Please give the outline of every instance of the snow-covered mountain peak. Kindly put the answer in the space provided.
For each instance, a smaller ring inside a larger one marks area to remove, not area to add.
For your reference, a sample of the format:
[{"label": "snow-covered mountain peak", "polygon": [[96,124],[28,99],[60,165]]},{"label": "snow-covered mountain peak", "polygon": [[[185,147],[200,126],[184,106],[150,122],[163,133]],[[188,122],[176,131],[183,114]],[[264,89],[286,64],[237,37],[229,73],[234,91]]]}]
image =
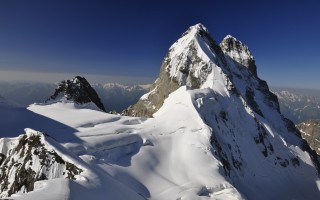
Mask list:
[{"label": "snow-covered mountain peak", "polygon": [[187,31],[182,35],[184,35],[188,33],[194,33],[203,31],[208,32],[208,30],[203,24],[199,23],[197,24],[196,24],[192,26],[189,27]]},{"label": "snow-covered mountain peak", "polygon": [[[185,85],[189,88],[195,89],[198,88],[204,88],[208,87],[217,89],[221,94],[228,95],[228,91],[231,87],[229,79],[227,75],[228,69],[224,55],[219,46],[211,36],[206,28],[201,24],[197,24],[192,26],[170,47],[166,57],[164,59],[161,68],[159,77],[151,88],[150,93],[143,96],[141,100],[145,101],[144,105],[140,105],[145,108],[138,108],[138,110],[145,109],[143,116],[150,116],[161,107],[165,98],[172,92],[181,86]],[[142,115],[136,113],[136,109],[131,107],[126,114],[131,115]]]},{"label": "snow-covered mountain peak", "polygon": [[224,37],[223,41],[229,39],[229,38],[233,40],[238,40],[236,38],[229,34],[228,35]]},{"label": "snow-covered mountain peak", "polygon": [[206,28],[201,24],[197,24],[192,26],[183,34],[181,38],[176,41],[170,48],[167,56],[164,60],[163,66],[169,74],[170,78],[172,78],[180,85],[186,85],[192,88],[200,88],[202,84],[206,81],[208,74],[210,74],[215,65],[219,65],[222,61],[223,57],[221,50],[217,44],[211,36]]},{"label": "snow-covered mountain peak", "polygon": [[234,37],[230,35],[227,35],[220,44],[220,46],[223,52],[231,58],[246,67],[251,71],[251,73],[257,76],[257,71],[254,58],[251,52],[247,46],[243,43]]},{"label": "snow-covered mountain peak", "polygon": [[93,89],[89,83],[85,78],[80,76],[77,76],[69,80],[65,80],[60,82],[57,87],[53,95],[48,99],[47,98],[47,102],[54,102],[63,100],[72,101],[77,104],[83,104],[93,102],[100,110],[105,111],[105,110],[104,106],[95,90]]},{"label": "snow-covered mountain peak", "polygon": [[123,88],[127,87],[123,85],[115,82],[111,82],[113,83],[106,83],[102,86],[105,88],[115,88],[118,87]]},{"label": "snow-covered mountain peak", "polygon": [[[206,28],[200,23],[189,28],[170,48],[162,64],[159,77],[151,88],[150,92],[141,98],[142,106],[139,101],[134,107],[143,107],[141,108],[129,108],[129,115],[137,116],[140,111],[132,111],[135,110],[144,110],[142,115],[150,116],[161,107],[165,98],[172,92],[181,86],[186,85],[189,89],[206,88],[210,88],[224,96],[230,96],[231,93],[237,93],[246,96],[254,96],[254,89],[259,88],[265,92],[268,96],[272,96],[269,91],[268,87],[266,83],[257,78],[255,62],[248,47],[238,40],[231,36],[225,38],[220,47],[211,36]],[[272,100],[273,107],[278,107],[277,102]],[[256,113],[262,113],[256,109]]]}]

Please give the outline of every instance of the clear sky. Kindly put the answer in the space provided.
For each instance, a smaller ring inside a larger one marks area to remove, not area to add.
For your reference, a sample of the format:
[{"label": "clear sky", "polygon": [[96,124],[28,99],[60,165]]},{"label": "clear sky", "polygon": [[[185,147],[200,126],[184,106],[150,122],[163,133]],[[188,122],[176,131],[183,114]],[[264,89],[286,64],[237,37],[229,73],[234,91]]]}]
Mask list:
[{"label": "clear sky", "polygon": [[[0,80],[29,78],[34,75],[36,81],[40,73],[49,78],[41,78],[48,81],[54,80],[59,81],[63,75],[81,74],[99,75],[99,82],[110,82],[109,77],[118,77],[120,82],[127,77],[131,80],[153,81],[159,72],[162,60],[171,44],[177,40],[188,27],[200,22],[205,25],[216,41],[220,42],[227,34],[231,34],[249,46],[256,59],[259,76],[273,86],[285,86],[305,88],[320,88],[320,67],[319,63],[320,51],[320,1],[316,0],[277,0],[257,0],[253,1],[229,0],[165,1],[141,1],[137,0],[133,1],[72,0],[0,0]],[[102,76],[106,76],[106,80],[101,80]],[[24,77],[23,72],[28,72]]]}]

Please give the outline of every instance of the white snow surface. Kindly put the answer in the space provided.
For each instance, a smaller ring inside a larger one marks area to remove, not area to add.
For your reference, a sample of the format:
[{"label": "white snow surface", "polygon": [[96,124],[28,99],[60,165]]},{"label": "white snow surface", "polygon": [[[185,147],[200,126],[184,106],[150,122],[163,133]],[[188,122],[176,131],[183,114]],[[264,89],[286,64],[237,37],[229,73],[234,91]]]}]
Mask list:
[{"label": "white snow surface", "polygon": [[[57,121],[65,126],[72,127],[72,131],[63,133],[74,135],[70,141],[65,141],[63,136],[58,133],[58,127],[51,127],[54,131],[49,134],[55,138],[66,148],[60,152],[68,158],[69,154],[78,156],[79,160],[73,158],[72,162],[87,170],[75,180],[58,179],[36,182],[35,191],[24,194],[16,194],[11,198],[26,199],[42,199],[46,196],[50,199],[103,199],[107,197],[111,199],[272,199],[292,199],[313,199],[320,196],[316,183],[318,179],[309,156],[297,147],[285,145],[278,134],[269,127],[273,136],[275,152],[287,156],[298,156],[301,160],[301,167],[296,168],[291,166],[284,168],[278,165],[274,165],[273,160],[264,157],[252,139],[248,127],[252,126],[252,119],[245,109],[238,105],[239,109],[234,112],[234,118],[243,117],[243,120],[230,120],[233,126],[243,128],[234,132],[237,143],[236,145],[231,141],[225,141],[221,145],[229,144],[235,149],[237,144],[244,161],[244,167],[239,173],[229,177],[225,175],[221,161],[215,154],[216,149],[210,144],[210,139],[212,128],[204,123],[204,118],[210,115],[212,109],[216,111],[230,106],[220,98],[225,98],[211,89],[188,90],[184,86],[171,94],[162,107],[151,119],[126,117],[109,114],[94,110],[74,107],[71,103],[59,103],[48,105],[31,105],[28,110]],[[230,139],[226,127],[219,127],[225,130],[225,135],[220,135],[221,141]],[[233,103],[241,104],[241,101]]]}]

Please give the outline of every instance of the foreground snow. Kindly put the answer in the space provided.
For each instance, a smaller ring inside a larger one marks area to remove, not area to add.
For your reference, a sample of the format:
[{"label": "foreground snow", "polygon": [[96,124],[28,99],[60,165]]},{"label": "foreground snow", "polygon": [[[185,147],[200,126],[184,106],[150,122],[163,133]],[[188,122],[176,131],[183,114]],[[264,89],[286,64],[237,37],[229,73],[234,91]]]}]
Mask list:
[{"label": "foreground snow", "polygon": [[[144,199],[256,199],[268,199],[272,198],[289,199],[293,196],[297,199],[314,199],[319,197],[319,190],[315,184],[318,180],[309,156],[298,148],[293,146],[287,147],[275,135],[275,148],[289,148],[292,155],[297,155],[302,159],[301,168],[273,166],[263,160],[263,156],[254,153],[255,145],[245,134],[237,136],[242,154],[245,158],[245,168],[239,178],[233,179],[225,175],[223,165],[215,155],[210,140],[212,129],[205,124],[196,107],[200,105],[199,96],[211,91],[206,90],[189,91],[184,87],[180,89],[170,95],[161,109],[151,119],[141,118],[122,117],[84,108],[78,108],[72,103],[57,103],[49,105],[31,105],[28,109],[33,112],[51,119],[68,128],[63,134],[59,134],[59,125],[50,128],[48,134],[62,144],[64,148],[58,151],[63,155],[72,157],[72,162],[86,170],[74,180],[55,179],[36,182],[34,191],[26,194],[16,194],[11,198],[26,199],[85,199],[91,198],[96,199]],[[243,128],[247,127],[244,123]]]}]

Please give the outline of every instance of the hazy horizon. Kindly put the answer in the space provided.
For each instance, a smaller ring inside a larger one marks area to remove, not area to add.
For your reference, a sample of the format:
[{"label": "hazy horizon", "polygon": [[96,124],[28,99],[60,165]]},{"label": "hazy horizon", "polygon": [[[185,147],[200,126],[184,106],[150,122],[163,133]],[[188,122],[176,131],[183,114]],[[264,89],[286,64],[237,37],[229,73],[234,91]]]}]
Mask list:
[{"label": "hazy horizon", "polygon": [[[49,83],[55,83],[60,82],[64,80],[70,79],[76,76],[83,76],[92,84],[98,83],[102,84],[109,83],[117,83],[125,85],[135,85],[152,84],[156,80],[157,76],[153,77],[133,76],[109,75],[103,75],[80,73],[69,73],[55,72],[57,73],[51,72],[28,72],[18,71],[0,70],[0,82],[10,82],[8,83],[20,82]],[[282,84],[278,82],[273,83],[267,80],[269,87],[276,89],[281,89],[297,91],[302,94],[301,90],[310,90],[305,92],[310,95],[312,92],[318,92],[317,96],[320,96],[320,88],[315,85],[315,87],[301,87],[300,83],[288,85]],[[260,77],[261,79],[266,80]]]},{"label": "hazy horizon", "polygon": [[157,77],[151,77],[129,76],[107,75],[88,74],[82,73],[69,73],[55,72],[57,73],[49,72],[30,72],[14,71],[0,70],[0,82],[24,82],[24,81],[28,82],[51,83],[62,82],[60,81],[70,79],[76,76],[82,76],[86,78],[91,84],[98,83],[104,84],[105,83],[111,83],[115,82],[121,84],[127,85],[148,84],[153,83]]}]

